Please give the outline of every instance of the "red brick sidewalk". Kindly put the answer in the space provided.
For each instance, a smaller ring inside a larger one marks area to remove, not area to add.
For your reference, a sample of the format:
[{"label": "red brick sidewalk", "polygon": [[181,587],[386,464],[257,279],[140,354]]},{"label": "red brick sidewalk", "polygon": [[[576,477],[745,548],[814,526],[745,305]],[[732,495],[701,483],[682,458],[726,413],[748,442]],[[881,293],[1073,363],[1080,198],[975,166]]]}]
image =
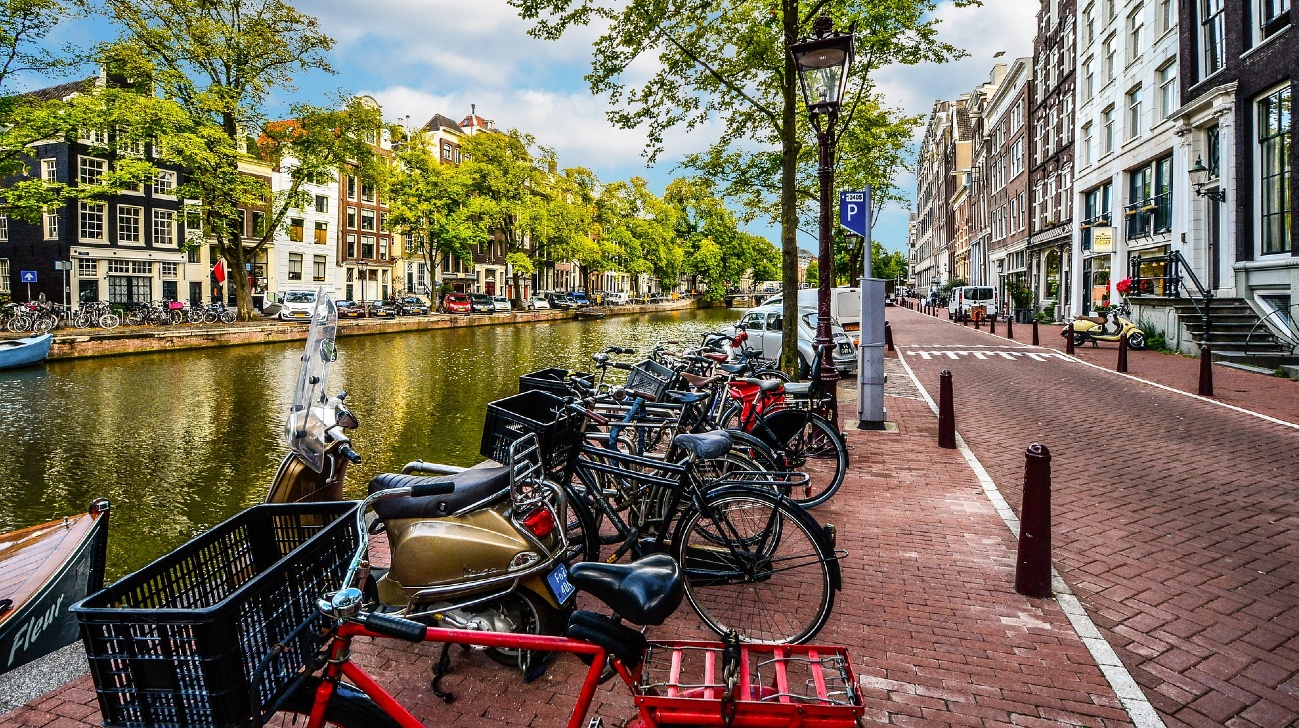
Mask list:
[{"label": "red brick sidewalk", "polygon": [[[839,546],[849,552],[843,563],[844,587],[829,623],[817,641],[848,645],[865,694],[868,722],[914,726],[1130,726],[1128,716],[1056,602],[1028,599],[1013,593],[1015,542],[959,453],[937,449],[935,416],[921,400],[891,397],[886,401],[890,418],[901,425],[898,433],[850,431],[853,465],[841,492],[813,514],[820,520],[838,525]],[[429,726],[563,726],[578,691],[582,665],[563,657],[539,681],[523,686],[516,672],[498,667],[479,653],[455,653],[455,672],[443,683],[458,695],[455,703],[445,706],[426,690],[435,647],[385,641],[382,646],[357,644],[358,661]],[[83,678],[0,719],[0,726],[75,728],[99,721],[89,678]],[[626,689],[616,679],[600,689],[594,709],[611,726],[619,726],[633,711]],[[699,636],[699,620],[685,606],[668,626],[651,631],[651,637]]]}]

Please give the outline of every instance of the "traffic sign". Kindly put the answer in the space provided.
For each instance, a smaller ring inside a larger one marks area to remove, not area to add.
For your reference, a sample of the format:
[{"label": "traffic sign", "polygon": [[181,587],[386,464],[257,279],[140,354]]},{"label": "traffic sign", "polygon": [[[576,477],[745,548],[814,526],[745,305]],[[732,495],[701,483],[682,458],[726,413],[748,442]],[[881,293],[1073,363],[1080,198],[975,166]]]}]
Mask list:
[{"label": "traffic sign", "polygon": [[37,271],[23,270],[20,273],[22,283],[34,283],[38,282]]},{"label": "traffic sign", "polygon": [[840,212],[841,226],[859,236],[866,237],[871,223],[871,193],[869,189],[862,191],[842,191],[840,198]]}]

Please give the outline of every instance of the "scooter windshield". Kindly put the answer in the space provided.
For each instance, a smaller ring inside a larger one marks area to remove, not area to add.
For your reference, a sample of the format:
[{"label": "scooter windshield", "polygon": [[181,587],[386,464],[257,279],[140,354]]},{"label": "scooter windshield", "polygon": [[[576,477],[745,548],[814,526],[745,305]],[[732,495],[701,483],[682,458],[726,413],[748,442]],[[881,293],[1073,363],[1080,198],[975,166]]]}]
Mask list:
[{"label": "scooter windshield", "polygon": [[299,371],[297,387],[291,411],[286,423],[286,440],[291,450],[316,472],[322,472],[327,445],[326,431],[335,425],[332,408],[324,407],[329,400],[328,383],[331,364],[338,356],[335,341],[337,322],[337,309],[329,293],[323,287],[318,290]]}]

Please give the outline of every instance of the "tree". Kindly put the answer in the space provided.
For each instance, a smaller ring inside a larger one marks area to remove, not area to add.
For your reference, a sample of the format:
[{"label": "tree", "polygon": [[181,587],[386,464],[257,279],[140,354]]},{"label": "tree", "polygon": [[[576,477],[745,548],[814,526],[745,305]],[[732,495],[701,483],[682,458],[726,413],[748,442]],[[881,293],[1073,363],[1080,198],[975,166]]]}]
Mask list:
[{"label": "tree", "polygon": [[810,286],[817,286],[819,283],[819,263],[817,260],[813,260],[808,263],[804,273],[804,282]]},{"label": "tree", "polygon": [[[384,167],[368,142],[375,141],[381,128],[377,110],[354,101],[338,112],[303,106],[294,109],[294,121],[277,127],[266,124],[261,112],[271,95],[292,91],[297,73],[316,71],[333,72],[325,56],[335,42],[321,31],[315,18],[301,12],[285,0],[102,0],[103,10],[121,29],[123,37],[105,52],[152,83],[162,97],[179,106],[189,117],[189,143],[174,149],[172,139],[164,140],[168,150],[189,172],[179,192],[200,201],[205,232],[215,241],[231,270],[240,271],[270,241],[289,210],[300,205],[300,183],[354,164],[359,176],[381,184]],[[249,150],[246,135],[259,133],[275,157],[291,165],[291,190],[273,198],[264,181],[239,173],[239,164]],[[265,207],[268,220],[258,240],[246,246],[240,234],[241,207]],[[250,282],[244,275],[233,275],[240,317],[246,320],[253,316]]]},{"label": "tree", "polygon": [[[594,42],[591,71],[586,77],[593,92],[610,96],[609,119],[618,127],[646,129],[646,155],[652,163],[663,149],[666,131],[680,125],[690,130],[717,116],[723,125],[721,135],[706,153],[687,158],[686,165],[729,185],[725,194],[738,196],[751,210],[772,208],[781,228],[782,278],[787,291],[797,284],[798,169],[809,130],[799,107],[796,67],[787,47],[809,31],[814,16],[827,11],[841,28],[855,27],[860,60],[852,69],[852,91],[846,107],[845,128],[852,128],[858,102],[874,98],[869,75],[885,63],[945,62],[961,55],[957,48],[936,39],[935,0],[894,0],[887,2],[814,0],[805,6],[798,0],[780,0],[776,6],[756,0],[738,0],[726,4],[713,0],[629,0],[611,4],[598,0],[509,0],[523,18],[535,21],[530,33],[538,38],[557,39],[571,27],[598,23],[607,30]],[[797,366],[795,298],[787,295],[782,363],[789,372]],[[658,70],[638,85],[626,80],[628,69],[643,58]],[[959,7],[978,0],[954,0]]]},{"label": "tree", "polygon": [[[75,66],[74,49],[67,47],[55,50],[46,46],[44,40],[61,21],[81,14],[65,0],[0,0],[0,98],[4,98],[7,91],[7,83],[11,76],[29,73],[40,76],[56,75]],[[5,99],[7,105],[18,100],[13,96]]]}]

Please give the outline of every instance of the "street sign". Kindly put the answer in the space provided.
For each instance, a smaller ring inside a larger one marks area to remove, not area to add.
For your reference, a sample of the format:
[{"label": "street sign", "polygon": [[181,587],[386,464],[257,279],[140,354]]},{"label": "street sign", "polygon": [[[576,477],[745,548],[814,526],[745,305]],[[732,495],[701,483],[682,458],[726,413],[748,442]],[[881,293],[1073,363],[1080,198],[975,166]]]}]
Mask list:
[{"label": "street sign", "polygon": [[865,237],[870,226],[871,216],[870,202],[871,196],[869,189],[864,191],[842,191],[840,197],[840,216],[841,226],[858,236]]},{"label": "street sign", "polygon": [[21,277],[20,279],[22,283],[34,283],[38,282],[37,271],[24,270],[20,272]]},{"label": "street sign", "polygon": [[54,261],[54,270],[60,270],[67,271],[72,269],[71,261]]}]

